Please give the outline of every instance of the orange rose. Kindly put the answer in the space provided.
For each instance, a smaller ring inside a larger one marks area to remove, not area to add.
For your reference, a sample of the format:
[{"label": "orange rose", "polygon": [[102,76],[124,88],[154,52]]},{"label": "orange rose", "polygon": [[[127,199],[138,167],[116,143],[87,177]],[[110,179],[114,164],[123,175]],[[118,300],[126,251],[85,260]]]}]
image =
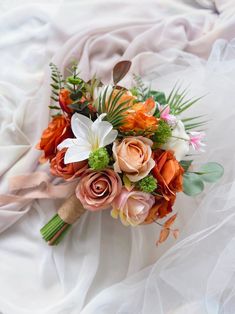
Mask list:
[{"label": "orange rose", "polygon": [[57,147],[64,139],[68,138],[73,137],[72,132],[70,126],[70,120],[67,118],[63,116],[55,116],[49,124],[47,128],[43,131],[40,142],[37,144],[36,148],[40,150],[44,150],[44,154],[40,159],[41,162],[45,162],[48,158],[50,160],[55,156]]},{"label": "orange rose", "polygon": [[184,170],[177,160],[176,159],[172,151],[165,151],[159,150],[155,152],[154,158],[155,162],[155,166],[152,171],[154,176],[157,180],[163,194],[163,195],[167,196],[171,195],[175,195],[176,192],[181,192],[183,189],[183,176]]},{"label": "orange rose", "polygon": [[65,148],[60,151],[59,152],[58,150],[56,155],[51,161],[50,167],[50,171],[52,175],[61,177],[66,180],[71,180],[82,175],[84,171],[88,169],[88,165],[87,161],[76,162],[67,164],[64,164],[64,156],[66,152],[67,148]]},{"label": "orange rose", "polygon": [[150,223],[154,220],[158,218],[162,218],[172,211],[172,207],[175,201],[177,192],[181,192],[183,189],[183,176],[184,170],[177,160],[175,158],[173,152],[169,151],[164,151],[159,149],[159,150],[155,152],[154,158],[155,162],[155,166],[152,170],[153,176],[157,179],[158,183],[157,193],[163,197],[157,195],[156,199],[155,204],[151,210],[145,222]]},{"label": "orange rose", "polygon": [[135,103],[130,110],[129,108],[125,114],[126,116],[120,129],[123,132],[134,131],[138,132],[139,131],[147,131],[151,133],[152,133],[157,129],[158,123],[158,119],[152,115],[155,109],[155,103],[153,99],[149,98],[143,103]]},{"label": "orange rose", "polygon": [[62,109],[64,111],[68,113],[72,113],[72,108],[71,110],[68,106],[73,102],[71,98],[70,97],[70,91],[66,89],[61,89],[59,95],[59,102],[60,106]]}]

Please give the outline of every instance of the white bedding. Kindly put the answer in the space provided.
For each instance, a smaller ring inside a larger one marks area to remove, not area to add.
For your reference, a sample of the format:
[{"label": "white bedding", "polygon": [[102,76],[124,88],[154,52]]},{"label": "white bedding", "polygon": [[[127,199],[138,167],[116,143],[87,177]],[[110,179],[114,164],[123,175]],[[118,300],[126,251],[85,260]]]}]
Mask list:
[{"label": "white bedding", "polygon": [[[178,223],[182,231],[178,241],[171,240],[156,249],[155,243],[159,230],[156,226],[145,226],[131,229],[112,219],[108,211],[100,213],[86,213],[58,247],[48,247],[41,238],[39,230],[57,209],[63,200],[37,200],[20,205],[14,204],[3,205],[0,209],[0,310],[3,314],[187,314],[235,314],[234,286],[235,238],[235,223],[234,170],[235,150],[233,140],[235,133],[235,106],[235,40],[228,44],[235,36],[235,2],[223,0],[211,1],[202,0],[194,1],[159,0],[151,1],[116,0],[44,1],[6,1],[0,0],[0,166],[0,194],[8,193],[8,179],[15,175],[39,171],[48,171],[47,165],[38,166],[39,152],[34,148],[49,120],[50,74],[48,65],[51,60],[63,70],[72,58],[79,60],[79,66],[83,79],[89,79],[95,72],[105,82],[110,81],[110,72],[115,63],[122,59],[129,59],[133,61],[132,72],[142,75],[156,87],[168,91],[178,79],[184,86],[189,84],[192,95],[205,95],[200,106],[194,108],[192,113],[205,112],[212,118],[208,130],[207,153],[198,158],[197,162],[211,160],[217,161],[225,165],[225,175],[219,183],[209,188],[200,196],[194,199],[181,195],[175,207],[179,212]],[[122,83],[130,85],[130,75]]]}]

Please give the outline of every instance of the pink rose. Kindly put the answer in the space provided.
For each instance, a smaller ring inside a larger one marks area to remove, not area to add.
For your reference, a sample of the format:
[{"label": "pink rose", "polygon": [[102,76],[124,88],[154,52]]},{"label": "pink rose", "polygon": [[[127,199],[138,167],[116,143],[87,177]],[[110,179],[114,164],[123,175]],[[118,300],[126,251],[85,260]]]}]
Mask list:
[{"label": "pink rose", "polygon": [[115,199],[112,205],[113,209],[111,214],[115,219],[119,216],[121,220],[124,225],[130,225],[135,226],[140,224],[144,222],[148,215],[149,211],[153,206],[155,202],[154,196],[149,193],[147,193],[135,190],[129,191],[124,187],[121,192]]},{"label": "pink rose", "polygon": [[108,208],[111,204],[116,196],[120,193],[122,185],[121,179],[112,169],[107,169],[102,171],[97,172],[92,170],[87,170],[82,176],[76,188],[76,195],[86,209],[93,211],[97,211],[99,210]]},{"label": "pink rose", "polygon": [[130,137],[124,138],[121,142],[115,141],[113,145],[113,153],[115,161],[114,166],[114,170],[119,173],[124,172],[131,182],[136,182],[148,175],[148,174],[155,165],[155,163],[152,157],[152,152],[151,147],[153,143],[150,139],[140,136],[136,137]]}]

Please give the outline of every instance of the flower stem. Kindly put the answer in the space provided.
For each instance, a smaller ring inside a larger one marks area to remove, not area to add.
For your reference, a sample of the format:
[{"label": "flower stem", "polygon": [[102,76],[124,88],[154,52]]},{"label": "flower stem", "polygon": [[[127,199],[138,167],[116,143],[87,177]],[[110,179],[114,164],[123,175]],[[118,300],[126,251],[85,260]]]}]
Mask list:
[{"label": "flower stem", "polygon": [[49,245],[55,245],[59,244],[72,225],[67,223],[62,220],[58,214],[57,214],[53,216],[53,218],[43,227],[42,227],[40,231],[44,240],[48,242]]}]

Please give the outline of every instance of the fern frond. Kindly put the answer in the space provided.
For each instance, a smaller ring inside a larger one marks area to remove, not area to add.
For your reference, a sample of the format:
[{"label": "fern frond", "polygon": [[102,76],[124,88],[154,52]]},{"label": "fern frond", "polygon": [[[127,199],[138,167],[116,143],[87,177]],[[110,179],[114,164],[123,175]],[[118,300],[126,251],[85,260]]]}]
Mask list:
[{"label": "fern frond", "polygon": [[49,65],[51,69],[51,79],[55,82],[51,84],[52,88],[57,89],[55,90],[61,89],[63,88],[64,82],[63,77],[58,68],[54,63],[50,63]]},{"label": "fern frond", "polygon": [[150,93],[150,88],[145,85],[140,76],[139,76],[135,74],[133,74],[133,78],[136,84],[136,87],[135,85],[137,92],[138,96],[138,100],[141,101],[145,101],[148,97],[149,91]]}]

